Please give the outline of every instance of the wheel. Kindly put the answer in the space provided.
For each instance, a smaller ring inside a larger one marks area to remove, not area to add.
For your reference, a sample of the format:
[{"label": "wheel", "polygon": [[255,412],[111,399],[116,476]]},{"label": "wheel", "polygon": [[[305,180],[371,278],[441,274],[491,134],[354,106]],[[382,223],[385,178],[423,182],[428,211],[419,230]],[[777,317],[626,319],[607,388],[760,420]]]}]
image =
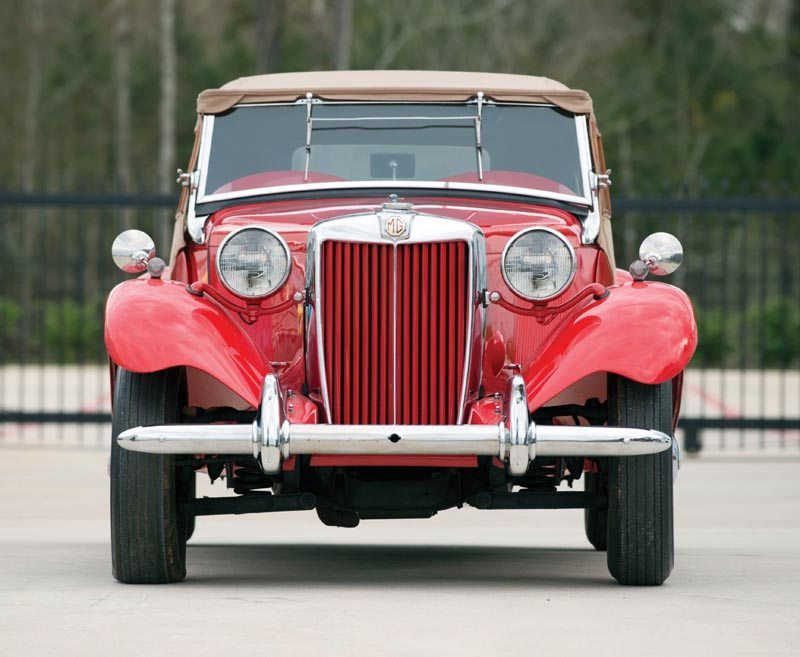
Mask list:
[{"label": "wheel", "polygon": [[[606,551],[607,547],[607,526],[608,510],[606,506],[605,508],[587,508],[584,512],[584,517],[585,531],[587,538],[596,551]],[[595,494],[607,495],[607,478],[605,474],[600,472],[587,472],[584,474],[585,482],[585,492]]]},{"label": "wheel", "polygon": [[194,472],[187,468],[176,468],[174,455],[158,455],[133,452],[119,447],[115,438],[123,430],[138,426],[178,423],[185,394],[184,369],[176,368],[149,374],[137,374],[120,369],[117,374],[112,429],[112,443],[110,464],[112,569],[115,578],[124,583],[165,583],[181,581],[185,576],[186,541],[189,531],[189,519],[180,510],[181,504],[190,494]]},{"label": "wheel", "polygon": [[[608,477],[607,562],[610,573],[619,583],[627,585],[660,585],[668,578],[674,563],[672,450],[666,450],[658,454],[608,459]],[[654,429],[672,435],[672,421],[671,381],[658,385],[645,385],[621,377],[611,376],[609,380],[609,425]]]}]

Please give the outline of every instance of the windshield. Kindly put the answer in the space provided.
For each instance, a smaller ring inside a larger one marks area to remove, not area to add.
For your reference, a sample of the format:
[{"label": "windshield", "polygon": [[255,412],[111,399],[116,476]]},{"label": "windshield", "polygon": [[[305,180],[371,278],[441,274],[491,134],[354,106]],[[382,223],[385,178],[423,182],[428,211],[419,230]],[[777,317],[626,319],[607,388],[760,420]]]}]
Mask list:
[{"label": "windshield", "polygon": [[553,107],[483,104],[479,123],[476,104],[312,104],[310,113],[306,103],[286,106],[241,106],[215,117],[208,164],[202,196],[259,189],[273,186],[323,182],[430,181],[512,186],[581,197],[585,195],[575,116]]}]

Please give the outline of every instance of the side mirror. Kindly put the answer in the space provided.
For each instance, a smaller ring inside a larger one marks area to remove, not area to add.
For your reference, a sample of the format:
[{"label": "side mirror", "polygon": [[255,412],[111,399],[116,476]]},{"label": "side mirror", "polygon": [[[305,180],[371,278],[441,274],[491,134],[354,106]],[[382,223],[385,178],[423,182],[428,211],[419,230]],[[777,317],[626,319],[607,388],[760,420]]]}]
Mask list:
[{"label": "side mirror", "polygon": [[155,245],[153,239],[143,231],[131,229],[119,234],[113,242],[111,252],[114,263],[123,271],[127,273],[139,273],[146,270],[149,261],[155,257]]},{"label": "side mirror", "polygon": [[659,276],[666,276],[678,269],[682,262],[683,250],[681,243],[675,236],[665,232],[659,232],[650,235],[643,240],[639,250],[639,259],[631,265],[630,272],[635,280],[644,280],[649,272]]}]

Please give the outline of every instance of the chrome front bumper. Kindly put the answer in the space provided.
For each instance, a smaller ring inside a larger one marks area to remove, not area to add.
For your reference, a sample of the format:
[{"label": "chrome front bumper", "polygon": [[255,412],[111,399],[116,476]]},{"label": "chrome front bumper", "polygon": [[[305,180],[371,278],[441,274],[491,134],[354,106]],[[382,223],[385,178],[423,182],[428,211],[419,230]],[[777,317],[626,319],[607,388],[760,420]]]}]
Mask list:
[{"label": "chrome front bumper", "polygon": [[536,456],[575,456],[580,457],[631,456],[657,453],[669,449],[673,443],[671,436],[656,430],[610,427],[564,426],[538,426],[529,420],[524,381],[519,375],[511,378],[506,422],[493,425],[356,425],[292,424],[283,417],[283,406],[277,378],[273,375],[266,375],[260,413],[253,425],[173,425],[138,427],[123,431],[117,438],[118,444],[126,449],[140,452],[162,454],[247,454],[259,458],[265,473],[279,473],[282,459],[301,454],[394,455],[479,455],[496,456],[507,463],[512,476],[523,475]]}]

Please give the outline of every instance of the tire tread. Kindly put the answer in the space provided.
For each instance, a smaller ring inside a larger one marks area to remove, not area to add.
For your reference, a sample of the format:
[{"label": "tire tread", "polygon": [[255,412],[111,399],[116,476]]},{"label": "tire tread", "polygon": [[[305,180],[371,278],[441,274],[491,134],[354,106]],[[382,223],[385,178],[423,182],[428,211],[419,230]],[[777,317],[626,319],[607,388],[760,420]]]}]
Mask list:
[{"label": "tire tread", "polygon": [[[611,573],[620,583],[630,585],[660,585],[667,579],[673,567],[674,559],[672,481],[671,450],[652,455],[609,459],[608,566]],[[671,382],[654,386],[637,383],[621,377],[612,377],[609,385],[614,403],[610,404],[611,425],[654,429],[671,434]]]},{"label": "tire tread", "polygon": [[[180,581],[185,577],[185,548],[186,520],[177,514],[175,460],[173,456],[136,453],[120,448],[112,437],[111,460],[111,514],[112,570],[114,577],[123,583],[164,583]],[[150,374],[136,374],[120,369],[117,374],[112,432],[113,438],[127,428],[176,422],[179,409],[182,373],[178,368]]]}]

